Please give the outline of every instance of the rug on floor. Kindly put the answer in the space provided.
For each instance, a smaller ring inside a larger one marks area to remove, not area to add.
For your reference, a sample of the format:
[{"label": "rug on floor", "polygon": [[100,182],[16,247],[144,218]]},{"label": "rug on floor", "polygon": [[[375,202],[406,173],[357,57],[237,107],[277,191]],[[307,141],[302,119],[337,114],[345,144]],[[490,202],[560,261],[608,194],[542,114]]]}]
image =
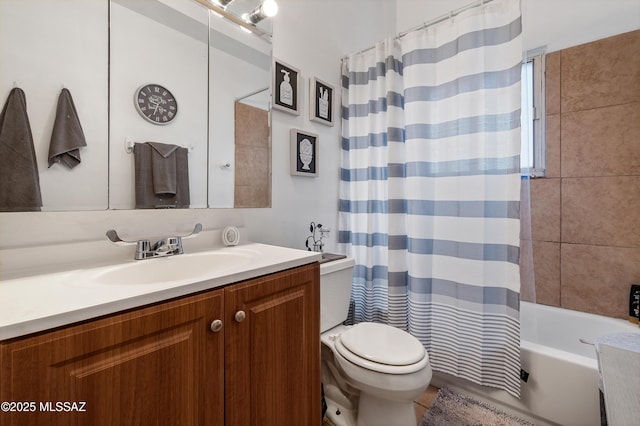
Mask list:
[{"label": "rug on floor", "polygon": [[445,387],[439,390],[428,411],[422,420],[420,426],[448,426],[452,425],[479,426],[532,426],[532,424],[526,421],[501,411],[485,403],[477,401],[464,395],[455,392]]}]

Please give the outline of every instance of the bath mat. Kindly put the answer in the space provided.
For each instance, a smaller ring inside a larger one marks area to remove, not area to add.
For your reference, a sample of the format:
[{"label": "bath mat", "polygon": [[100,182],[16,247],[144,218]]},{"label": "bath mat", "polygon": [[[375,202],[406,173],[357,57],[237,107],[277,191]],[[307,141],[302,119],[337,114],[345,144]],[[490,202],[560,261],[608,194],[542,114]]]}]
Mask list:
[{"label": "bath mat", "polygon": [[430,407],[419,426],[448,426],[452,425],[469,426],[533,426],[531,423],[500,411],[493,407],[465,396],[443,387],[439,390]]}]

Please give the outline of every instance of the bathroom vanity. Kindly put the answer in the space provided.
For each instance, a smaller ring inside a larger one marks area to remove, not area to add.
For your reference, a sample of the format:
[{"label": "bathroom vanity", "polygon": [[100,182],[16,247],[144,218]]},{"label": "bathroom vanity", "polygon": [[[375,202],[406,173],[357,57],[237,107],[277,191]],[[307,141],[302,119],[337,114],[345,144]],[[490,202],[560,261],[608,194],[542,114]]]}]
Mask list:
[{"label": "bathroom vanity", "polygon": [[[65,275],[64,284],[49,283],[72,299],[74,292],[83,300],[81,288],[67,285],[80,277],[93,277],[94,312],[135,304],[139,306],[49,329],[9,338],[0,342],[0,401],[11,401],[13,411],[0,413],[0,425],[51,424],[122,425],[126,424],[211,425],[312,425],[321,423],[319,323],[319,254],[268,246],[249,244],[257,256],[249,265],[228,266],[217,273],[213,265],[207,279],[197,278],[185,282],[155,285],[135,279],[137,265],[144,269],[156,260],[138,261],[126,273],[133,277],[130,284],[101,283],[96,277],[118,278],[121,266],[98,268],[89,274],[85,271]],[[3,316],[0,328],[3,337],[20,334],[20,330],[45,328],[66,319],[91,316],[91,306],[72,308],[66,318],[64,312],[31,318],[29,305]],[[25,279],[0,282],[1,307],[8,307],[7,298],[18,297],[13,285],[28,287],[40,285]],[[196,254],[174,257],[180,264],[193,261],[179,258],[213,261],[211,256],[198,258]],[[103,286],[109,287],[112,300],[101,304],[99,300]],[[265,259],[265,253],[281,253],[279,260]],[[218,250],[230,252],[239,247]],[[166,298],[177,292],[186,294]]]}]

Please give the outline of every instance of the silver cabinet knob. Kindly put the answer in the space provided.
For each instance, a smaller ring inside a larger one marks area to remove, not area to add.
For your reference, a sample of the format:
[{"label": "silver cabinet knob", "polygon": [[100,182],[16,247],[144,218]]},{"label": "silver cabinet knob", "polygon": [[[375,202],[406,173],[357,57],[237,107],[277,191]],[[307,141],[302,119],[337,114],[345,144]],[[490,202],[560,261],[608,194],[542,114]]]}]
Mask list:
[{"label": "silver cabinet knob", "polygon": [[210,328],[212,332],[218,332],[222,329],[223,325],[223,323],[221,320],[217,319],[211,323]]},{"label": "silver cabinet knob", "polygon": [[242,322],[246,317],[246,315],[244,311],[240,310],[238,311],[237,311],[234,317],[237,322]]}]

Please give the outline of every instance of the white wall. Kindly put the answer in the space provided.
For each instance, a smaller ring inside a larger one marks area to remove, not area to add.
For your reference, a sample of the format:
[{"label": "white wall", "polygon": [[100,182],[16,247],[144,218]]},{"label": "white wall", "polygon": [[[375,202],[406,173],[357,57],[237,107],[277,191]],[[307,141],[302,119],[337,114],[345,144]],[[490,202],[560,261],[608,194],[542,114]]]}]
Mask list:
[{"label": "white wall", "polygon": [[[182,0],[188,6],[192,5],[194,9],[189,15],[195,24],[190,27],[198,33],[191,34],[170,27],[115,2],[111,4],[110,31],[110,110],[109,183],[110,187],[109,204],[112,209],[132,209],[135,205],[134,155],[125,151],[125,139],[138,143],[151,141],[193,148],[188,157],[190,199],[191,207],[207,207],[207,146],[208,142],[207,107],[208,98],[206,89],[208,82],[207,36],[208,30],[208,10],[199,4]],[[134,105],[134,95],[140,87],[151,83],[158,84],[169,90],[176,97],[178,109],[175,119],[168,125],[159,125],[148,122],[139,115]],[[171,52],[171,59],[164,54],[165,50]],[[176,6],[182,3],[174,2]]]},{"label": "white wall", "polygon": [[[335,250],[337,230],[339,173],[340,161],[340,59],[347,54],[373,45],[376,41],[395,34],[395,0],[278,0],[279,12],[274,21],[273,42],[274,56],[286,63],[299,69],[302,76],[300,106],[300,115],[296,116],[280,111],[272,111],[273,140],[272,145],[273,196],[271,209],[240,210],[252,240],[297,248],[304,248],[304,242],[309,233],[309,223],[313,221],[331,229],[325,251]],[[319,176],[315,178],[290,176],[290,139],[289,132],[293,127],[319,134]],[[309,120],[309,79],[314,76],[334,86],[334,127],[329,127]]]},{"label": "white wall", "polygon": [[[8,95],[15,85],[25,91],[28,114],[32,133],[40,180],[43,210],[48,211],[65,210],[106,209],[108,203],[107,174],[108,130],[107,126],[108,72],[108,2],[104,0],[85,1],[63,0],[52,2],[48,0],[35,0],[28,2],[20,0],[1,0],[0,5],[0,58],[0,108],[5,104]],[[58,98],[63,87],[70,90],[88,146],[80,149],[81,163],[71,170],[59,163],[48,169],[48,154]],[[50,19],[55,14],[60,19]]]}]

